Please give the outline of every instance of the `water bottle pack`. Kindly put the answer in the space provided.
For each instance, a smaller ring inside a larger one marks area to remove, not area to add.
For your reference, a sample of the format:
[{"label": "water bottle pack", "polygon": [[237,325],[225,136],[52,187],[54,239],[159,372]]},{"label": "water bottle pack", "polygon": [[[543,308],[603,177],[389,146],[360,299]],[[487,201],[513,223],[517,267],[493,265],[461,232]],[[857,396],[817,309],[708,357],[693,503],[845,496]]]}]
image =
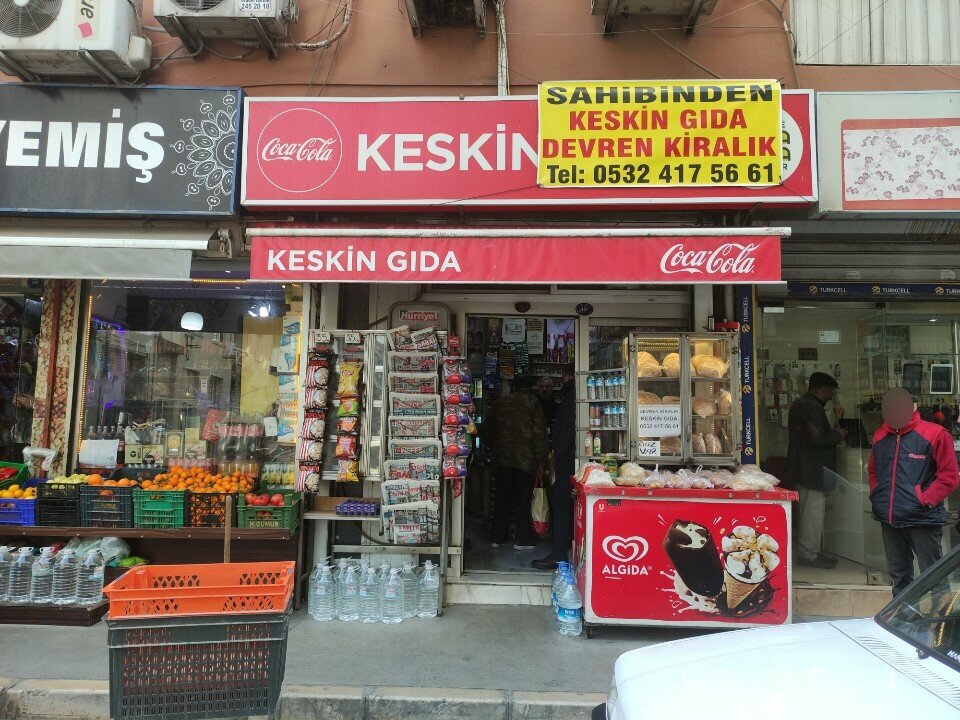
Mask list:
[{"label": "water bottle pack", "polygon": [[8,547],[0,547],[0,603],[11,604],[43,604],[93,606],[103,602],[104,562],[97,550],[90,551],[82,563],[78,560],[73,549],[66,548],[55,554],[53,546],[42,548],[39,557],[35,556],[33,547],[21,547],[15,556]]},{"label": "water bottle pack", "polygon": [[[322,622],[336,618],[348,622],[359,620],[364,623],[396,624],[413,617],[428,618],[438,615],[440,579],[438,569],[431,561],[427,561],[420,572],[413,562],[407,561],[399,568],[394,568],[384,559],[376,569],[365,560],[358,562],[341,557],[336,566],[317,564],[310,576],[308,586],[308,613],[316,620]],[[0,574],[4,569],[0,563]]]}]

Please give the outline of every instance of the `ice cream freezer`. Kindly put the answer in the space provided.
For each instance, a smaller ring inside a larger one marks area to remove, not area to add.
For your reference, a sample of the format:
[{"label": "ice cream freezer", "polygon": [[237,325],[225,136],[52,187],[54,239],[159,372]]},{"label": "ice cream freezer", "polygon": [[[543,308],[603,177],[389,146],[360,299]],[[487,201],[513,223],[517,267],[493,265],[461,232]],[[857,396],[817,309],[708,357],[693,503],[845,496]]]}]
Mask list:
[{"label": "ice cream freezer", "polygon": [[791,502],[797,499],[796,493],[784,490],[758,491],[663,489],[578,485],[576,505],[574,563],[584,602],[584,620],[588,635],[598,625],[647,625],[700,627],[761,626],[785,624],[792,621]]}]

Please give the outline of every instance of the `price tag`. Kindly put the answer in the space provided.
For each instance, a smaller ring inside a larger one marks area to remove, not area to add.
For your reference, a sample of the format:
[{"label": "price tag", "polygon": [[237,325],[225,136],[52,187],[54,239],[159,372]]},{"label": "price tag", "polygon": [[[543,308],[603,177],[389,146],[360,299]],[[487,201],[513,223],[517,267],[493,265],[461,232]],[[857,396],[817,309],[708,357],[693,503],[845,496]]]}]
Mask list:
[{"label": "price tag", "polygon": [[344,343],[348,345],[358,345],[362,343],[362,337],[360,332],[346,332],[344,336]]},{"label": "price tag", "polygon": [[315,344],[327,344],[331,343],[332,339],[331,333],[328,331],[316,331],[315,340]]},{"label": "price tag", "polygon": [[681,407],[677,405],[640,405],[637,410],[638,414],[638,433],[644,437],[673,437],[681,435]]},{"label": "price tag", "polygon": [[638,451],[638,456],[643,457],[659,457],[661,454],[661,444],[659,440],[640,440],[637,445]]}]

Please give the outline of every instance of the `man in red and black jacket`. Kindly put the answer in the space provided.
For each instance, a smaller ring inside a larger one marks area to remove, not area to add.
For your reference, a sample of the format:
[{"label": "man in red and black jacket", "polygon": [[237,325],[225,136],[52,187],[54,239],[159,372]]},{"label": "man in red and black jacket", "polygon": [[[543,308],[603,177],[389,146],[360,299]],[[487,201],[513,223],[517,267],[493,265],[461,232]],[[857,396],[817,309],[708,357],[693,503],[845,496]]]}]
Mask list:
[{"label": "man in red and black jacket", "polygon": [[870,494],[874,516],[881,524],[883,541],[895,597],[912,582],[914,556],[923,572],[941,558],[941,531],[947,517],[943,501],[960,484],[960,476],[952,437],[942,426],[921,420],[911,395],[901,387],[888,391],[883,400],[883,415],[885,422],[876,433],[868,466]]}]

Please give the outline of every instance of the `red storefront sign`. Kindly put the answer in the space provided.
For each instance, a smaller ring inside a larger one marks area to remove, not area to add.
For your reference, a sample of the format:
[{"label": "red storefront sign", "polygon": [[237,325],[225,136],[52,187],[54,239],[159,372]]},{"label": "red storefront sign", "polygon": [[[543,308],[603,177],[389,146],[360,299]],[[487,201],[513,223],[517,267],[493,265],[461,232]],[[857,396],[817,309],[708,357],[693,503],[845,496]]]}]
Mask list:
[{"label": "red storefront sign", "polygon": [[783,92],[783,183],[772,187],[646,187],[642,185],[599,188],[541,188],[537,186],[537,102],[535,97],[450,99],[446,98],[361,99],[247,98],[246,103],[242,172],[242,203],[249,207],[277,208],[345,206],[435,208],[443,205],[490,207],[553,207],[561,209],[630,205],[647,206],[700,206],[805,205],[817,200],[816,163],[812,135],[813,94],[808,91]]},{"label": "red storefront sign", "polygon": [[730,282],[751,284],[781,281],[780,238],[772,228],[764,234],[754,233],[700,235],[676,233],[641,235],[567,236],[535,235],[519,232],[514,236],[452,236],[448,233],[426,237],[393,236],[384,230],[382,236],[297,236],[264,234],[252,236],[251,279],[326,282],[467,283],[664,283],[689,284]]},{"label": "red storefront sign", "polygon": [[586,616],[588,621],[613,624],[656,624],[709,626],[783,624],[790,619],[790,579],[789,502],[712,501],[701,496],[687,500],[579,496],[579,510],[590,517],[589,537],[584,531],[582,517],[577,530],[582,583],[586,591]]}]

